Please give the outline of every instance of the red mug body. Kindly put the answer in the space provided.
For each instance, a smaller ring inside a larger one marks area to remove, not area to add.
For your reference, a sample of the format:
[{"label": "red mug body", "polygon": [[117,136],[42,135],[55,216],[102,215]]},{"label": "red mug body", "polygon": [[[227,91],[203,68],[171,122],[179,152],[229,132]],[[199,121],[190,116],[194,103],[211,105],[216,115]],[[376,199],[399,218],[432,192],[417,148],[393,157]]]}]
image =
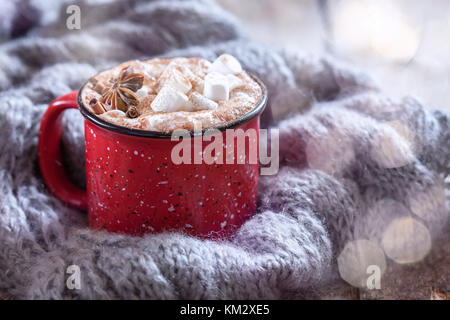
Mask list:
[{"label": "red mug body", "polygon": [[[204,131],[199,135],[191,132],[189,137],[174,139],[171,135],[120,127],[104,121],[89,112],[75,92],[57,99],[51,105],[42,119],[38,150],[40,167],[46,184],[54,194],[70,205],[88,211],[89,226],[94,229],[136,235],[165,231],[179,231],[202,237],[220,237],[229,235],[255,213],[257,200],[258,172],[259,120],[266,103],[267,95],[264,85],[258,80],[264,91],[264,96],[256,108],[244,117],[216,130],[214,135]],[[80,190],[72,185],[62,167],[59,146],[61,130],[60,116],[63,109],[78,107],[85,118],[86,190]],[[182,159],[191,159],[182,163],[173,160],[174,150],[180,143],[184,143],[183,155],[189,150],[190,156]],[[201,158],[207,153],[214,156],[212,162]],[[213,142],[216,148],[211,152]]]},{"label": "red mug body", "polygon": [[[198,143],[203,151],[212,141],[203,141],[202,136],[188,138],[192,157],[190,163],[175,164],[172,160],[172,149],[182,141],[174,141],[167,139],[130,136],[106,130],[85,119],[86,164],[87,180],[87,196],[89,216],[89,224],[92,228],[137,235],[149,232],[159,232],[165,230],[181,230],[194,235],[227,234],[254,214],[256,207],[257,193],[258,163],[250,163],[248,156],[243,164],[235,164],[217,163],[207,164],[203,162],[199,164],[194,163],[194,144]],[[238,128],[246,132],[250,131],[259,132],[259,118],[256,117]],[[247,148],[251,142],[257,145],[258,141],[251,138],[246,139]],[[224,142],[226,141],[226,131],[220,133]],[[223,142],[222,156],[227,152]],[[237,149],[237,140],[234,145]]]}]

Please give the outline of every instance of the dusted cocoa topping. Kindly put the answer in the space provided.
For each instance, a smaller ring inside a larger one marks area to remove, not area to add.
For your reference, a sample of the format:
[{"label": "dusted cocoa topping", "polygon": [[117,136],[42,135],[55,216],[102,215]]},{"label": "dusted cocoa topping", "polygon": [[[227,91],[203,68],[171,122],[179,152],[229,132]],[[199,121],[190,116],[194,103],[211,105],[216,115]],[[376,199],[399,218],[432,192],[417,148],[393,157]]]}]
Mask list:
[{"label": "dusted cocoa topping", "polygon": [[240,118],[256,107],[262,97],[262,88],[239,66],[239,62],[234,58],[228,55],[222,55],[213,63],[201,58],[152,59],[145,61],[130,61],[103,72],[89,80],[82,93],[82,98],[86,106],[95,114],[104,120],[117,125],[135,129],[164,132],[171,132],[177,129],[185,129],[189,130],[210,128],[224,125],[229,122]]}]

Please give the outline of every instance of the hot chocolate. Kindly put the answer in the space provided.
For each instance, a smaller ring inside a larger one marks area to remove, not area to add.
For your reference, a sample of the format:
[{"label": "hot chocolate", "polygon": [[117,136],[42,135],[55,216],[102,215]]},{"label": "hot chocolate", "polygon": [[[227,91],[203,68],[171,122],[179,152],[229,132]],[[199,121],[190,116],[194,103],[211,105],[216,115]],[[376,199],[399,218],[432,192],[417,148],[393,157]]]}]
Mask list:
[{"label": "hot chocolate", "polygon": [[145,61],[131,61],[123,63],[90,79],[82,93],[82,100],[87,107],[100,118],[110,123],[135,129],[163,132],[171,132],[177,129],[193,130],[199,127],[203,129],[221,126],[242,117],[258,105],[263,95],[261,87],[252,78],[249,74],[242,70],[240,63],[231,55],[224,54],[212,63],[204,59],[194,58],[153,59]]}]

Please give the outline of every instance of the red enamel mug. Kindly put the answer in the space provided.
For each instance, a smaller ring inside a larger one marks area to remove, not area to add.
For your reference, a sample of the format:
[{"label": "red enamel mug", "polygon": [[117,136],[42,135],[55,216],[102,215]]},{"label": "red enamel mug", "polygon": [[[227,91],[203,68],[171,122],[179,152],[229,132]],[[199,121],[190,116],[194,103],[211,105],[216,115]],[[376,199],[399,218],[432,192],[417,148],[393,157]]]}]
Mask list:
[{"label": "red enamel mug", "polygon": [[[226,131],[241,129],[245,132],[252,130],[256,131],[256,137],[245,141],[245,160],[240,162],[236,156],[233,163],[185,163],[177,164],[171,159],[172,150],[181,141],[174,141],[171,134],[165,133],[132,129],[106,122],[89,111],[76,91],[56,99],[50,104],[41,121],[38,149],[39,164],[44,181],[51,192],[68,205],[83,210],[87,210],[90,228],[134,235],[140,235],[151,232],[170,231],[181,231],[196,236],[226,236],[230,234],[255,213],[257,198],[258,162],[250,161],[249,148],[258,150],[260,116],[266,105],[267,93],[265,86],[259,79],[253,77],[263,90],[263,96],[255,108],[243,117],[229,123],[225,126],[216,128],[226,142]],[[69,179],[62,164],[60,141],[62,126],[61,118],[63,111],[72,108],[78,108],[85,119],[86,190],[76,187]],[[215,139],[202,139],[207,133],[202,130],[201,135],[191,132],[189,137],[192,141],[192,155],[195,142],[204,150]],[[221,153],[226,154],[228,141],[222,145]],[[235,154],[242,145],[234,141]]]}]

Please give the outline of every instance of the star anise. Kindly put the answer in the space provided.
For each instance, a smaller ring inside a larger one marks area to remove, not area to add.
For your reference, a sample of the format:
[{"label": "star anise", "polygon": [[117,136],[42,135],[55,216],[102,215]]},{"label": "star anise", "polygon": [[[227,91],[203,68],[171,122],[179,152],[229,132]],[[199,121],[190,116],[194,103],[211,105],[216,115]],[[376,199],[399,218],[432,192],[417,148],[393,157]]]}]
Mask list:
[{"label": "star anise", "polygon": [[124,67],[120,72],[117,78],[111,81],[105,88],[102,95],[101,102],[109,106],[113,110],[117,109],[126,112],[131,105],[137,106],[139,102],[139,97],[134,93],[141,88],[143,84],[144,76],[141,74],[135,73],[131,73],[129,67]]}]

